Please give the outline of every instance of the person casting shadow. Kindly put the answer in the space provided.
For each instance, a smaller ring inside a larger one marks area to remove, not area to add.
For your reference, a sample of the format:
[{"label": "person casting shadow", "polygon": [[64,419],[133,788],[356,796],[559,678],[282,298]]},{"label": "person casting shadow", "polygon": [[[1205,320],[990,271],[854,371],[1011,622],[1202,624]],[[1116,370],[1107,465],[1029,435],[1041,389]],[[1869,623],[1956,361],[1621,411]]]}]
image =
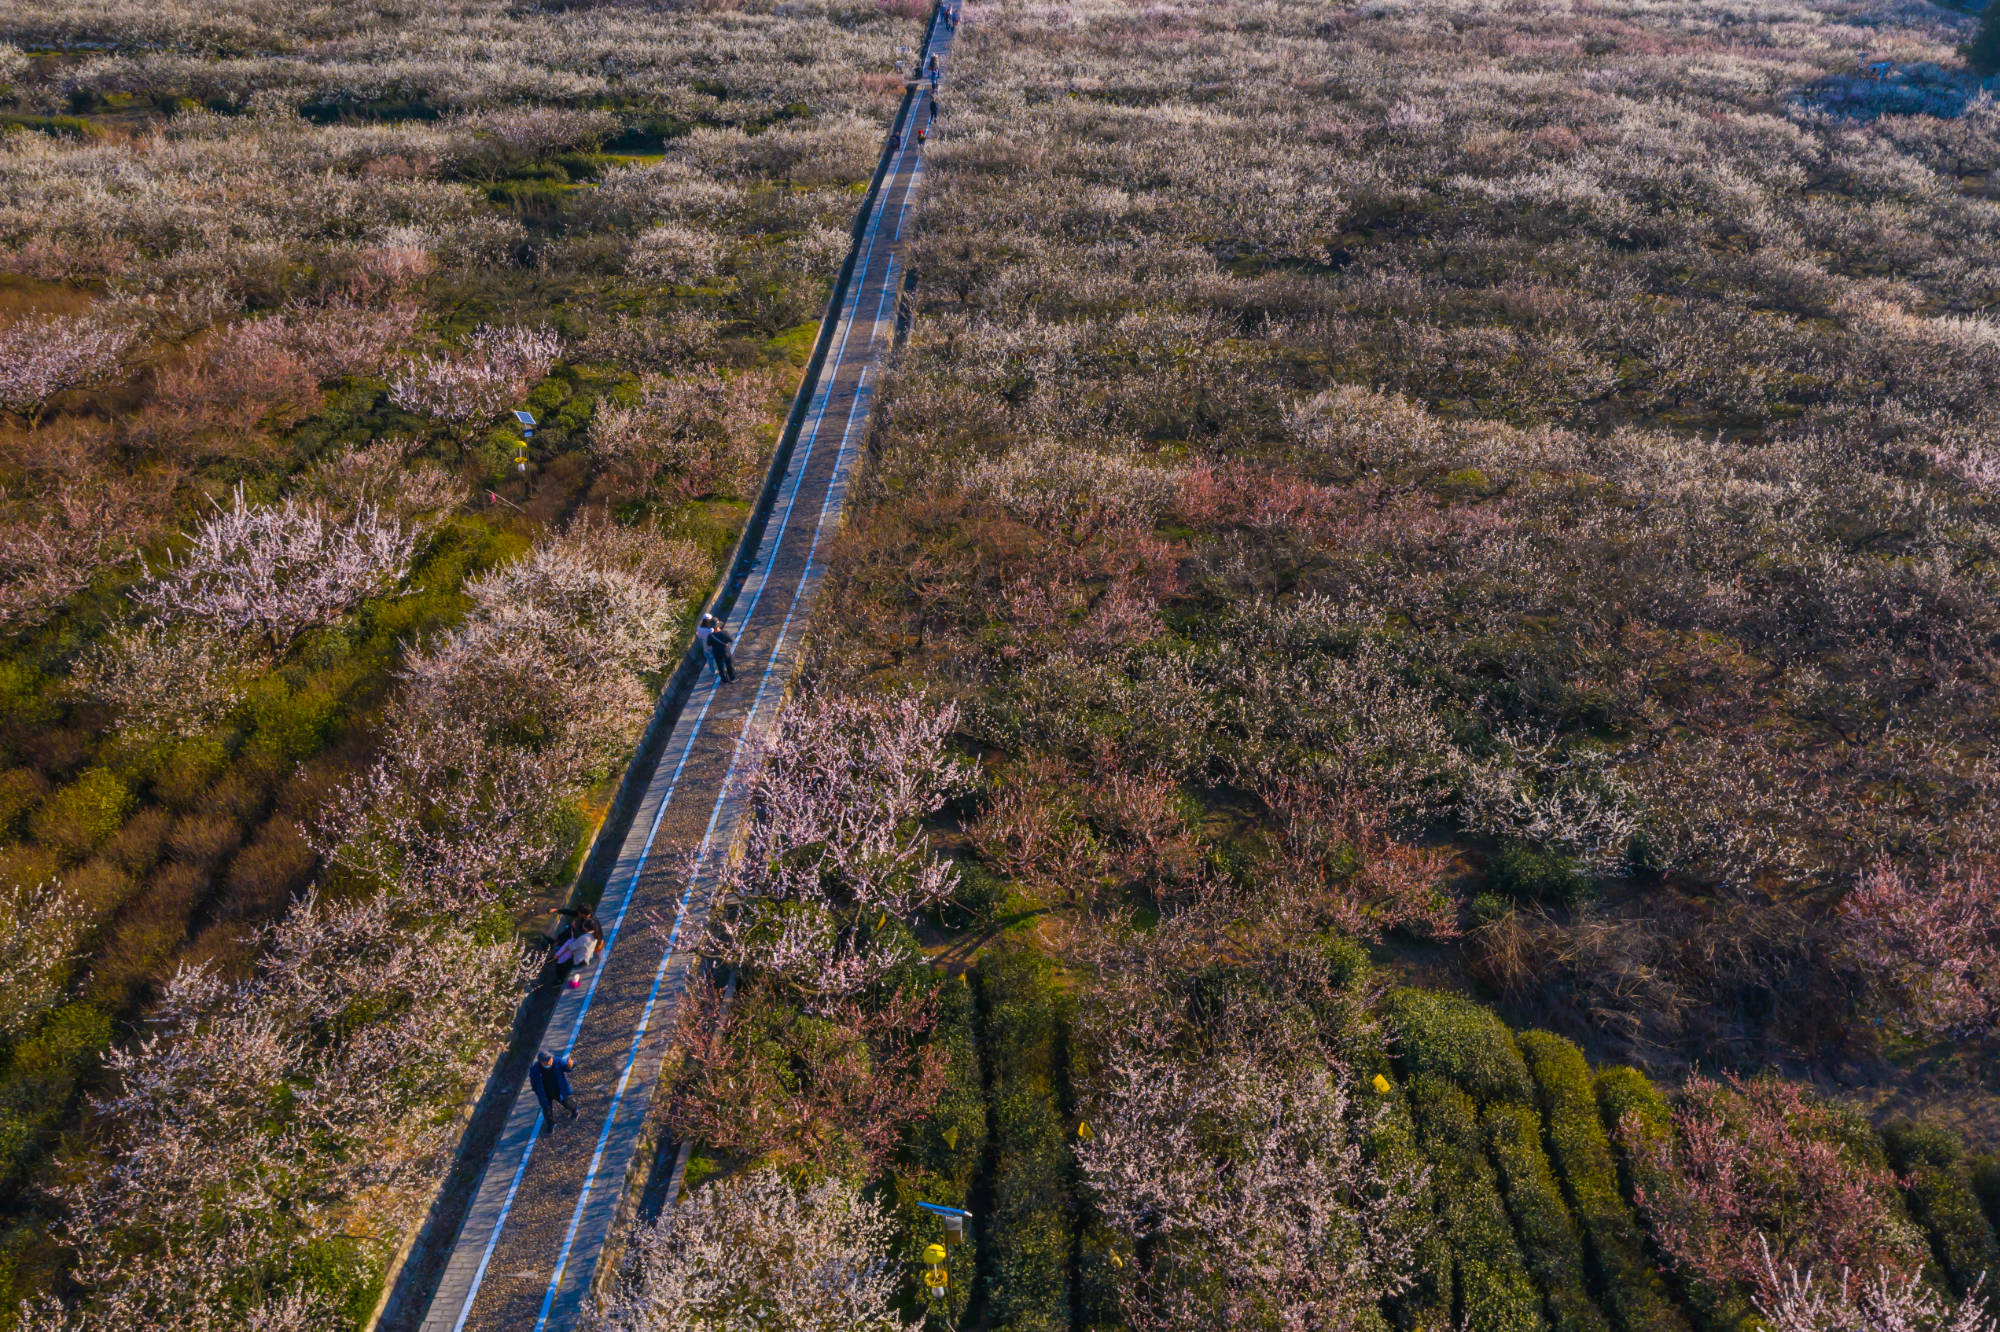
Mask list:
[{"label": "person casting shadow", "polygon": [[545,1132],[553,1127],[554,1120],[552,1106],[558,1103],[568,1110],[572,1121],[578,1117],[569,1075],[573,1068],[573,1061],[567,1057],[557,1058],[545,1050],[540,1052],[529,1073],[529,1082],[542,1110]]}]

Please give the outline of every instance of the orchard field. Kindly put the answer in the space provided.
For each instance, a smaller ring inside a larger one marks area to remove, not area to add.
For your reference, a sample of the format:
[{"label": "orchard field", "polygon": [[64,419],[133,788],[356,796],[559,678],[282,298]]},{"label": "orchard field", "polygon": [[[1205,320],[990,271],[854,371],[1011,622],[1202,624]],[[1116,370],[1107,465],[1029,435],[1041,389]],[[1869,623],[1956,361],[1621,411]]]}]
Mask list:
[{"label": "orchard field", "polygon": [[[814,4],[807,13],[426,3],[9,3],[0,4],[0,922],[11,950],[0,981],[0,1308],[57,1295],[85,1327],[353,1327],[365,1324],[392,1254],[436,1187],[456,1138],[459,1105],[490,1067],[526,979],[517,934],[539,936],[754,494],[901,84],[889,66],[917,29],[912,5]],[[530,445],[508,421],[516,408],[540,419]]]},{"label": "orchard field", "polygon": [[[968,5],[928,169],[909,347],[880,413],[865,490],[843,538],[796,739],[780,749],[741,912],[717,950],[739,977],[732,1007],[699,1020],[675,1106],[702,1173],[762,1165],[816,1181],[796,1202],[875,1291],[875,1328],[917,1308],[916,1249],[942,1232],[916,1200],[969,1206],[977,1242],[951,1258],[958,1325],[1000,1328],[1988,1328],[1992,1316],[2000,944],[1994,654],[2000,118],[1962,52],[1979,23],[1952,9],[1833,4],[995,3]],[[668,1327],[777,1185],[760,1174],[644,1237],[616,1327]],[[854,793],[825,772],[932,772],[925,800]]]},{"label": "orchard field", "polygon": [[[1076,0],[967,3],[927,155],[905,346],[887,383],[786,723],[768,752],[665,1090],[665,1130],[694,1149],[677,1205],[634,1228],[594,1326],[609,1332],[719,1328],[1260,1329],[1991,1332],[2000,1316],[2000,322],[2000,21],[1914,0]],[[931,12],[917,0],[0,2],[0,928],[0,1155],[9,1315],[23,1328],[363,1329],[534,969],[524,946],[566,885],[752,497],[904,83],[893,62]],[[943,1232],[919,1201],[974,1213],[944,1301],[924,1301],[916,1256]]]}]

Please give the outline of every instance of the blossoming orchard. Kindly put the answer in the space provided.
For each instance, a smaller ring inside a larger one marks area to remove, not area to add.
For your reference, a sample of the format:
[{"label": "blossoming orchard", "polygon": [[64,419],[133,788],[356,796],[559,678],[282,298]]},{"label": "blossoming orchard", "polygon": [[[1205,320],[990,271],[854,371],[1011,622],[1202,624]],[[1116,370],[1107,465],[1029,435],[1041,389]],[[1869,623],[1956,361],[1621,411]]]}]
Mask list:
[{"label": "blossoming orchard", "polygon": [[1721,0],[723,0],[602,3],[0,0],[0,1078],[0,1330],[843,1332],[2000,1332],[2000,0]]}]

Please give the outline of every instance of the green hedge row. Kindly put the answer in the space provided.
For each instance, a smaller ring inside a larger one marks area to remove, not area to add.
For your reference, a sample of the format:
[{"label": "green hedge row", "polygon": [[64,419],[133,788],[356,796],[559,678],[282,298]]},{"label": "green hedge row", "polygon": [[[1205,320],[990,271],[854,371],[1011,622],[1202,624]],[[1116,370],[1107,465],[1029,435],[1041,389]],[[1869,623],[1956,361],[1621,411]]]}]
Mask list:
[{"label": "green hedge row", "polygon": [[[2000,1231],[2000,1156],[1984,1155],[1969,1159],[1970,1175],[1975,1189],[1982,1201],[1990,1224]],[[2000,1283],[2000,1274],[1996,1274],[1995,1281]]]},{"label": "green hedge row", "polygon": [[1548,1327],[1502,1200],[1472,1099],[1459,1086],[1426,1072],[1409,1079],[1409,1093],[1419,1130],[1418,1142],[1431,1165],[1439,1228],[1451,1250],[1455,1292],[1455,1322],[1485,1332],[1537,1332]]},{"label": "green hedge row", "polygon": [[[1075,1325],[1078,1332],[1127,1332],[1121,1309],[1122,1269],[1113,1265],[1112,1256],[1120,1247],[1116,1236],[1097,1214],[1088,1188],[1083,1185],[1079,1174],[1077,1192],[1077,1259],[1075,1271]],[[1065,1074],[1070,1095],[1069,1107],[1074,1111],[1074,1089],[1090,1086],[1097,1071],[1095,1054],[1085,1040],[1065,1041],[1067,1058]]]},{"label": "green hedge row", "polygon": [[1644,1233],[1620,1189],[1612,1149],[1594,1097],[1591,1071],[1580,1050],[1571,1042],[1547,1032],[1531,1031],[1519,1034],[1518,1043],[1535,1086],[1548,1144],[1573,1212],[1582,1229],[1593,1275],[1605,1305],[1622,1332],[1688,1332],[1688,1323],[1673,1303],[1663,1279],[1647,1255]]},{"label": "green hedge row", "polygon": [[[1452,1258],[1450,1246],[1440,1227],[1432,1225],[1420,1240],[1415,1259],[1413,1285],[1392,1303],[1395,1325],[1406,1332],[1450,1332],[1455,1326],[1452,1315]],[[1371,1128],[1364,1147],[1370,1159],[1386,1175],[1427,1170],[1428,1163],[1418,1145],[1417,1132],[1406,1094],[1396,1087],[1386,1098],[1386,1106]],[[1426,1176],[1420,1207],[1434,1213],[1437,1194],[1435,1176]]]},{"label": "green hedge row", "polygon": [[1992,1294],[1993,1283],[2000,1280],[2000,1243],[1984,1214],[1961,1144],[1954,1135],[1935,1128],[1907,1123],[1888,1126],[1883,1133],[1890,1161],[1905,1180],[1911,1211],[1930,1239],[1938,1263],[1955,1294],[1966,1296],[1985,1274],[1989,1304],[2000,1306]]},{"label": "green hedge row", "polygon": [[1504,1197],[1529,1266],[1546,1299],[1550,1322],[1557,1332],[1609,1332],[1609,1325],[1587,1291],[1583,1247],[1543,1149],[1541,1117],[1532,1106],[1496,1102],[1483,1107],[1481,1118],[1503,1186]]},{"label": "green hedge row", "polygon": [[1063,1106],[1064,1006],[1047,959],[1025,951],[1007,951],[984,958],[977,973],[983,1010],[983,1046],[991,1089],[990,1126],[995,1152],[988,1223],[981,1230],[981,1248],[986,1260],[986,1315],[990,1326],[1012,1332],[1068,1332],[1071,1314],[1071,1263],[1076,1244],[1075,1176]]},{"label": "green hedge row", "polygon": [[[1625,1169],[1628,1193],[1635,1173],[1634,1157],[1620,1133],[1629,1115],[1633,1117],[1640,1147],[1671,1141],[1674,1131],[1671,1111],[1664,1097],[1643,1074],[1627,1066],[1611,1066],[1600,1071],[1595,1078],[1596,1095],[1602,1124],[1613,1142],[1618,1144],[1621,1161]],[[1636,1171],[1643,1176],[1644,1168],[1641,1164]]]},{"label": "green hedge row", "polygon": [[[930,1040],[949,1055],[946,1087],[929,1115],[911,1125],[898,1156],[892,1183],[897,1214],[912,1254],[919,1253],[925,1244],[945,1241],[943,1221],[916,1205],[921,1201],[970,1209],[970,1199],[986,1149],[988,1132],[985,1097],[975,1028],[976,1004],[970,987],[963,977],[947,977],[937,984],[938,1018]],[[947,1265],[952,1282],[947,1302],[954,1321],[964,1318],[976,1278],[975,1244],[950,1249]],[[907,1312],[914,1313],[927,1306],[913,1263],[906,1286]],[[979,1218],[975,1217],[972,1235],[977,1240]]]},{"label": "green hedge row", "polygon": [[[1597,1079],[1598,1100],[1603,1123],[1617,1144],[1628,1197],[1635,1197],[1634,1188],[1661,1187],[1648,1179],[1651,1171],[1644,1157],[1647,1148],[1672,1140],[1675,1132],[1670,1107],[1662,1095],[1644,1075],[1629,1067],[1615,1066],[1599,1072]],[[1742,1289],[1712,1290],[1691,1284],[1682,1291],[1698,1325],[1715,1329],[1736,1329],[1755,1315]],[[1628,1147],[1618,1128],[1630,1116],[1637,1129],[1637,1141]]]},{"label": "green hedge row", "polygon": [[1412,1075],[1430,1075],[1453,1082],[1481,1103],[1494,1100],[1531,1103],[1533,1089],[1512,1032],[1493,1012],[1471,1001],[1447,993],[1397,989],[1386,995],[1384,1011],[1398,1039],[1396,1057]]}]

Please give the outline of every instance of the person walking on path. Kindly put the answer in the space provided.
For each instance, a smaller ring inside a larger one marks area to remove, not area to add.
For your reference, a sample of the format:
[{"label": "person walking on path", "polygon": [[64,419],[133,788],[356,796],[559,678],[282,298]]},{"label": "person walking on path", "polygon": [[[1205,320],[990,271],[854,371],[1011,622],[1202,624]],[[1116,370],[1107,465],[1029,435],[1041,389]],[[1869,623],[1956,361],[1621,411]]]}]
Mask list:
[{"label": "person walking on path", "polygon": [[707,651],[722,682],[733,682],[736,677],[736,670],[733,663],[733,638],[713,615],[704,614],[702,626],[697,629],[697,636]]},{"label": "person walking on path", "polygon": [[540,1105],[546,1126],[553,1126],[552,1104],[560,1104],[568,1110],[573,1121],[578,1115],[569,1078],[574,1063],[568,1057],[556,1058],[545,1050],[540,1052],[529,1074],[529,1083]]}]

